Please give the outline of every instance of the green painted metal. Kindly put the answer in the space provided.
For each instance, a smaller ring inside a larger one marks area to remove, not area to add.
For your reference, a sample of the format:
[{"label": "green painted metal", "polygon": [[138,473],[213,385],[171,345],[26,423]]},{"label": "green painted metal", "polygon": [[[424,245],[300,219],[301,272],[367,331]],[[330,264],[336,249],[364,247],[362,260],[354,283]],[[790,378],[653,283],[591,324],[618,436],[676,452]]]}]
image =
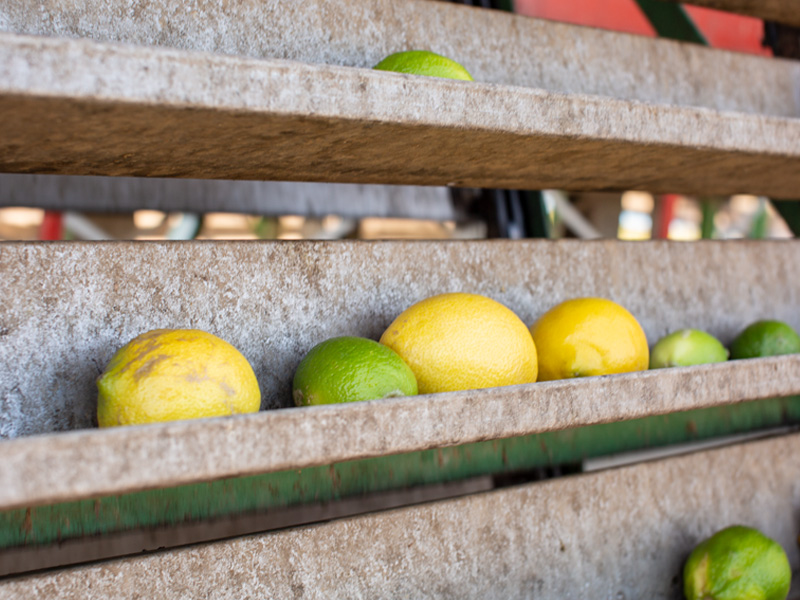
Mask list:
[{"label": "green painted metal", "polygon": [[636,0],[638,5],[650,22],[659,36],[676,40],[706,45],[707,41],[680,4],[667,3],[660,0]]},{"label": "green painted metal", "polygon": [[761,429],[780,425],[800,423],[800,397],[758,401],[562,431],[341,463],[327,466],[238,478],[96,499],[0,512],[0,548],[7,549],[24,546],[42,546],[66,540],[206,520],[231,515],[249,514],[293,506],[321,503],[383,491],[465,479],[486,474],[496,475],[518,473],[542,467],[580,464],[583,459]]},{"label": "green painted metal", "polygon": [[777,211],[782,217],[784,219],[794,235],[800,237],[800,201],[775,201],[774,205]]}]

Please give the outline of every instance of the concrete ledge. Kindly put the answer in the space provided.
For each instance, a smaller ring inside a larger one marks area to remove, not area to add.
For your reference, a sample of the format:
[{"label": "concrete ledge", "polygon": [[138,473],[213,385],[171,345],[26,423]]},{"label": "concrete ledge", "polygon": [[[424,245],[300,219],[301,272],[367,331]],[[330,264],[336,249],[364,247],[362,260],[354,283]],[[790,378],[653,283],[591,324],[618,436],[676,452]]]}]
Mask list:
[{"label": "concrete ledge", "polygon": [[24,438],[0,443],[0,510],[95,497],[259,473],[302,468],[351,460],[624,420],[738,402],[800,393],[800,354],[781,357],[609,376],[339,405],[267,411],[255,415]]},{"label": "concrete ledge", "polygon": [[778,198],[795,198],[800,181],[800,120],[646,104],[594,96],[557,94],[541,90],[438,79],[356,69],[214,55],[200,53],[1,34],[0,47],[0,169],[9,172],[232,179],[253,179],[548,189],[628,189],[705,194],[759,193]]},{"label": "concrete ledge", "polygon": [[800,507],[799,436],[792,435],[612,470],[544,482],[306,527],[3,581],[0,585],[1,598],[166,598],[184,596],[211,598],[450,598],[555,599],[585,597],[673,599],[681,596],[683,562],[696,544],[719,529],[738,523],[756,527],[783,545],[793,571],[800,567],[796,538],[796,516]]},{"label": "concrete ledge", "polygon": [[795,26],[800,26],[800,14],[797,4],[794,0],[668,0],[674,2],[681,1],[690,4],[720,10],[732,12]]},{"label": "concrete ledge", "polygon": [[[794,117],[800,116],[800,64],[709,49],[703,47],[564,24],[442,2],[411,0],[304,0],[298,3],[281,0],[240,0],[231,3],[214,0],[137,0],[134,7],[126,0],[41,0],[37,2],[0,2],[0,31],[181,49],[249,57],[287,59],[311,63],[370,68],[390,53],[412,49],[430,49],[462,62],[479,82],[545,89],[552,92],[595,95],[660,104],[707,107],[712,109]],[[750,5],[782,4],[786,11],[794,10],[794,0],[749,0]],[[728,4],[743,3],[747,0],[725,0]]]}]

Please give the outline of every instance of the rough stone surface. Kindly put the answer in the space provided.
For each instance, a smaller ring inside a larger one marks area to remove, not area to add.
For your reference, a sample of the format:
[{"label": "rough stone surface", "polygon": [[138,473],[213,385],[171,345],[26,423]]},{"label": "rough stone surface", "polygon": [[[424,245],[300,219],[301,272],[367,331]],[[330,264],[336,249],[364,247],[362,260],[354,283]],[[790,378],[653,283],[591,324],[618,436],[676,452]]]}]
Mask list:
[{"label": "rough stone surface", "polygon": [[756,527],[782,545],[795,572],[800,565],[796,539],[800,509],[800,437],[793,435],[617,469],[550,481],[301,528],[9,580],[0,583],[0,597],[10,600],[35,597],[82,599],[195,597],[212,599],[285,598],[311,599],[352,598],[554,599],[585,598],[676,600],[682,597],[681,567],[693,546],[719,529],[738,523]]},{"label": "rough stone surface", "polygon": [[796,0],[668,0],[674,2],[679,1],[699,6],[744,14],[762,19],[800,27],[800,13]]},{"label": "rough stone surface", "polygon": [[[478,81],[536,88],[557,92],[591,94],[663,104],[671,104],[787,116],[800,116],[800,64],[707,49],[698,46],[573,26],[441,2],[378,0],[240,0],[233,2],[205,0],[0,0],[0,31],[168,47],[258,58],[275,58],[354,67],[371,67],[392,52],[411,49],[427,49],[447,55],[464,64]],[[786,12],[795,11],[794,0],[780,0]],[[776,0],[739,2],[756,5],[779,4]]]},{"label": "rough stone surface", "polygon": [[33,206],[56,210],[116,211],[127,212],[142,209],[205,212],[223,211],[273,215],[297,214],[312,216],[335,214],[346,217],[374,216],[447,220],[457,217],[446,188],[282,182],[230,181],[40,175],[0,174],[0,206]]},{"label": "rough stone surface", "polygon": [[[727,344],[746,324],[761,318],[776,318],[800,329],[800,242],[621,243],[612,241],[500,242],[383,242],[7,243],[0,250],[0,368],[0,433],[4,439],[94,426],[96,378],[117,348],[142,332],[156,328],[198,328],[212,332],[238,347],[253,365],[263,393],[265,409],[291,406],[290,381],[302,356],[320,341],[338,335],[359,335],[377,339],[397,314],[418,300],[438,293],[461,291],[483,294],[503,302],[529,324],[558,302],[576,296],[606,296],[623,304],[639,319],[651,343],[670,331],[689,326],[704,328]],[[582,380],[362,405],[270,412],[247,418],[47,437],[0,444],[4,468],[0,473],[0,507],[29,504],[294,467],[564,428],[743,400],[799,393],[797,356],[591,380]]]},{"label": "rough stone surface", "polygon": [[0,170],[12,172],[231,179],[256,179],[539,189],[625,189],[706,194],[757,193],[779,198],[794,198],[800,185],[800,120],[650,104],[577,94],[565,95],[528,88],[483,84],[356,69],[69,40],[0,34]]}]

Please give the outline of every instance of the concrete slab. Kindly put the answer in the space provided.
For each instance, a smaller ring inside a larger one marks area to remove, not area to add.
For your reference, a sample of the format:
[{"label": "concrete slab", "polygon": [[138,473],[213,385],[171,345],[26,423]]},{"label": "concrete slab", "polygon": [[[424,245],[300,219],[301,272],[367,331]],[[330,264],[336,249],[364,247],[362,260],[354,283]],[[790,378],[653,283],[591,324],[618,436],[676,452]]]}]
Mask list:
[{"label": "concrete slab", "polygon": [[717,530],[737,523],[756,527],[783,545],[795,573],[800,566],[796,539],[800,509],[800,437],[792,435],[607,471],[549,481],[312,526],[2,581],[0,598],[141,598],[200,597],[213,599],[282,598],[472,598],[479,599],[647,598],[662,600],[682,598],[681,566],[694,546]]},{"label": "concrete slab", "polygon": [[356,69],[69,40],[1,34],[0,47],[0,170],[8,172],[227,179],[249,179],[544,189],[627,189],[704,194],[758,193],[777,198],[795,198],[800,182],[800,120],[650,104],[577,94],[566,95],[528,88],[483,84]]},{"label": "concrete slab", "polygon": [[131,212],[141,209],[193,212],[235,212],[268,215],[296,214],[321,217],[331,214],[347,217],[385,217],[453,220],[458,217],[446,188],[285,182],[227,181],[116,177],[92,177],[45,175],[0,174],[0,206],[30,206],[56,210],[72,210],[106,212]]},{"label": "concrete slab", "polygon": [[[308,0],[289,2],[282,0],[240,0],[234,3],[205,0],[43,0],[33,3],[22,0],[1,0],[0,5],[0,31],[183,49],[257,58],[275,58],[322,64],[370,68],[392,52],[423,48],[449,56],[465,65],[479,82],[546,89],[553,92],[596,95],[661,104],[704,107],[777,116],[800,116],[800,64],[702,48],[698,46],[568,25],[443,2],[376,0]],[[782,4],[787,12],[795,9],[793,0],[716,0],[727,4],[746,3],[757,5]]]},{"label": "concrete slab", "polygon": [[[412,303],[437,293],[460,291],[485,294],[507,305],[528,324],[564,298],[604,295],[623,304],[640,320],[651,343],[670,331],[689,326],[704,328],[727,343],[748,323],[764,317],[782,319],[799,329],[800,242],[625,243],[610,241],[498,241],[492,242],[302,242],[102,243],[11,243],[0,246],[0,296],[9,300],[0,306],[0,433],[4,439],[95,426],[96,378],[117,348],[142,332],[156,328],[199,328],[215,333],[238,347],[253,365],[263,391],[263,409],[291,406],[291,379],[301,356],[320,341],[338,335],[360,335],[377,339],[395,316]],[[246,418],[38,438],[1,445],[0,507],[4,508],[332,462],[632,418],[759,398],[799,393],[797,355],[719,365],[590,380],[580,380],[351,406],[270,412]]]}]

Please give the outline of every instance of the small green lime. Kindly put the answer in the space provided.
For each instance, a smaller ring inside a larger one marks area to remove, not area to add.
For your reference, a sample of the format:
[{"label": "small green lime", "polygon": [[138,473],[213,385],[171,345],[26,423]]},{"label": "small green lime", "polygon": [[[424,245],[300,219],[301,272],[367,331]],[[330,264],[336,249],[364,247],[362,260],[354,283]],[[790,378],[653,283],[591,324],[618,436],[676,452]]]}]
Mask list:
[{"label": "small green lime", "polygon": [[728,359],[728,352],[722,344],[717,339],[706,332],[694,329],[683,329],[674,332],[660,339],[652,349],[650,357],[650,369],[655,369],[669,367],[698,365],[702,364],[723,362]]},{"label": "small green lime", "polygon": [[370,400],[389,397],[412,396],[418,393],[417,383],[413,372],[398,354],[388,347],[370,339],[346,336],[329,339],[312,348],[297,367],[293,382],[293,399],[297,406],[328,404]]},{"label": "small green lime", "polygon": [[374,67],[373,69],[427,76],[473,81],[472,77],[462,65],[448,58],[429,51],[413,50],[393,54],[385,58]]},{"label": "small green lime", "polygon": [[772,320],[766,320],[753,323],[743,330],[731,345],[731,359],[739,359],[774,356],[787,354],[800,353],[800,338],[793,328],[784,322]]},{"label": "small green lime", "polygon": [[791,570],[786,554],[781,546],[755,529],[742,526],[734,526],[722,530],[699,544],[691,553],[684,567],[684,594],[688,600],[785,600],[789,592],[791,580]]}]

